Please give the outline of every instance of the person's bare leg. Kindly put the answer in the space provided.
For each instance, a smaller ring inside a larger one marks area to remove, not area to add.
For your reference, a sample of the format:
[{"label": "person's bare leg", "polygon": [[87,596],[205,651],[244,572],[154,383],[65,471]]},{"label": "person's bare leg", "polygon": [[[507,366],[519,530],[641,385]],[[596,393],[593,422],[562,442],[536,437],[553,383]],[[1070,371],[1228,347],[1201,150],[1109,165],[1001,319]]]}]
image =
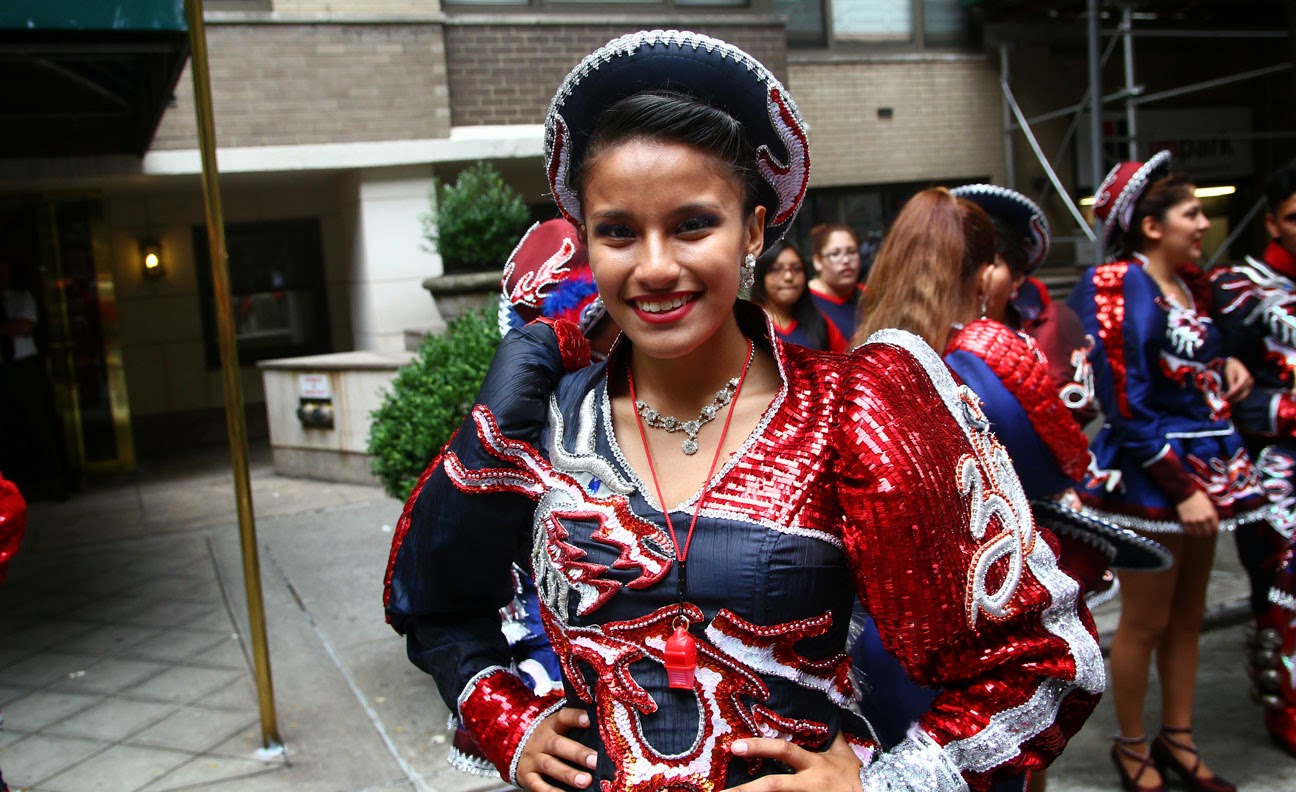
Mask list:
[{"label": "person's bare leg", "polygon": [[[1173,594],[1170,620],[1161,643],[1157,650],[1157,664],[1162,694],[1162,725],[1172,730],[1192,728],[1196,675],[1198,665],[1200,632],[1206,604],[1206,596],[1215,553],[1216,537],[1183,537],[1178,562],[1180,571]],[[1192,753],[1167,743],[1182,765],[1190,769],[1197,760]],[[1191,731],[1170,734],[1176,741],[1188,746],[1195,746]],[[1195,772],[1198,777],[1208,778],[1213,774],[1203,760]]]},{"label": "person's bare leg", "polygon": [[[1145,736],[1144,710],[1153,653],[1162,642],[1171,616],[1171,604],[1179,571],[1178,557],[1181,551],[1182,537],[1174,535],[1156,537],[1174,554],[1175,562],[1169,569],[1158,572],[1119,572],[1121,607],[1120,617],[1109,655],[1111,671],[1110,687],[1117,718],[1119,733],[1124,739]],[[1129,776],[1136,777],[1140,771],[1137,756],[1147,756],[1149,742],[1122,745],[1125,750],[1119,751],[1120,761]],[[1160,774],[1153,768],[1147,768],[1138,779],[1140,786],[1151,788],[1161,783]]]}]

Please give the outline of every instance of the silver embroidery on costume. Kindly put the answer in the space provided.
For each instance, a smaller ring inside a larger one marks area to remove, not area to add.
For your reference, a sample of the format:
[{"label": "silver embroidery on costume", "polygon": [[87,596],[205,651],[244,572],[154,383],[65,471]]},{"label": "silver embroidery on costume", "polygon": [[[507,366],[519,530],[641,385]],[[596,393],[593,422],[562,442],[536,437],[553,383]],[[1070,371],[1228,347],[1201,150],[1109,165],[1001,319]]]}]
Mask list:
[{"label": "silver embroidery on costume", "polygon": [[963,792],[969,789],[959,770],[951,761],[947,753],[919,727],[914,726],[906,739],[892,749],[881,754],[877,760],[860,768],[860,779],[863,792]]},{"label": "silver embroidery on costume", "polygon": [[[979,772],[998,766],[1020,753],[1020,746],[1054,723],[1062,700],[1078,689],[1097,695],[1105,688],[1105,672],[1099,646],[1081,620],[1077,608],[1079,585],[1057,567],[1057,559],[1047,542],[1033,541],[1018,545],[1026,549],[1026,567],[1050,593],[1050,603],[1043,613],[1043,627],[1066,642],[1075,665],[1075,680],[1043,678],[1027,703],[994,715],[979,733],[945,746],[944,751],[916,726],[901,745],[884,755],[880,763],[898,751],[911,752],[917,768],[902,763],[895,768],[896,786],[885,769],[873,772],[874,763],[860,773],[866,789],[966,789],[961,777],[936,768],[951,767]],[[882,330],[870,336],[869,343],[887,343],[906,349],[921,363],[952,416],[960,423],[974,448],[982,447],[974,433],[984,431],[965,408],[969,403],[961,396],[951,374],[934,351],[918,337],[899,330]],[[1010,466],[1006,474],[1001,473],[997,484],[1008,492],[1008,504],[1026,501],[1019,481]],[[1035,532],[1027,503],[1018,537]]]},{"label": "silver embroidery on costume", "polygon": [[621,495],[631,495],[635,490],[635,485],[621,476],[610,462],[598,454],[595,448],[595,432],[597,420],[594,392],[592,389],[583,399],[577,418],[577,431],[574,449],[569,452],[564,445],[565,421],[555,396],[550,395],[549,406],[550,442],[548,450],[553,467],[569,474],[586,473],[600,480],[602,485]]}]

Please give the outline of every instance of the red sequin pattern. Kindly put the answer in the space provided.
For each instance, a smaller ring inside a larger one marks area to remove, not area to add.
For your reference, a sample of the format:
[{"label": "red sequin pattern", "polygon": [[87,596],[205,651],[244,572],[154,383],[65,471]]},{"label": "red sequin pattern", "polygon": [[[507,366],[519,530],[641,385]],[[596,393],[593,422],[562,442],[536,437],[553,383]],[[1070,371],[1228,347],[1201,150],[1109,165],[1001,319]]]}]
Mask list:
[{"label": "red sequin pattern", "polygon": [[559,348],[565,371],[572,372],[584,367],[590,363],[591,355],[589,340],[581,332],[578,326],[569,320],[540,317],[535,321],[550,325],[557,338]]},{"label": "red sequin pattern", "polygon": [[1117,406],[1122,416],[1131,418],[1126,383],[1127,374],[1123,342],[1123,324],[1125,312],[1123,282],[1130,263],[1121,261],[1104,264],[1096,268],[1093,277],[1095,292],[1096,317],[1099,325],[1099,333],[1111,370]]},{"label": "red sequin pattern", "polygon": [[1047,445],[1062,469],[1073,480],[1078,481],[1084,477],[1089,461],[1088,441],[1060,399],[1051,378],[1047,362],[1033,340],[998,322],[987,319],[980,319],[968,325],[951,339],[947,353],[958,350],[967,351],[982,359],[1019,403],[1028,416],[1036,433]]},{"label": "red sequin pattern", "polygon": [[1291,394],[1281,394],[1276,405],[1275,430],[1279,437],[1288,438],[1296,438],[1296,397]]},{"label": "red sequin pattern", "polygon": [[[830,689],[841,702],[849,696],[850,659],[843,654],[815,664],[791,648],[799,641],[822,634],[831,624],[830,615],[773,626],[755,626],[722,608],[697,642],[697,666],[693,688],[700,716],[700,731],[692,747],[681,754],[663,755],[645,741],[637,724],[638,717],[656,712],[658,704],[630,673],[633,664],[646,660],[662,665],[666,637],[679,612],[676,606],[666,606],[638,619],[582,628],[557,622],[552,611],[542,605],[542,614],[568,681],[579,700],[596,705],[595,721],[616,771],[615,780],[605,788],[631,792],[653,792],[664,789],[686,792],[711,792],[724,789],[731,742],[744,737],[773,737],[790,739],[807,748],[822,748],[830,733],[825,723],[788,718],[758,704],[771,694],[761,674],[800,679],[805,684]],[[703,621],[702,611],[686,603],[683,614],[692,622]],[[593,671],[587,678],[582,665]]]},{"label": "red sequin pattern", "polygon": [[512,782],[507,774],[519,745],[537,719],[543,712],[562,700],[560,692],[537,697],[520,678],[504,669],[500,669],[477,680],[470,695],[460,703],[460,716],[464,726],[488,760],[499,769],[504,780]]}]

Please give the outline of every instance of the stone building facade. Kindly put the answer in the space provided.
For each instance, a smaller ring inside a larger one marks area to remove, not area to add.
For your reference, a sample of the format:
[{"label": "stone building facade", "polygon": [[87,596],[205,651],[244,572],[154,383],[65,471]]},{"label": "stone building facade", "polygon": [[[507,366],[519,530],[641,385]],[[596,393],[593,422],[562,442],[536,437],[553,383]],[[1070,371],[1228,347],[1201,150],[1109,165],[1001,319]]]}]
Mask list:
[{"label": "stone building facade", "polygon": [[[554,88],[580,57],[618,34],[645,28],[692,28],[732,42],[758,57],[786,82],[809,124],[813,155],[810,200],[794,234],[803,239],[812,222],[849,222],[863,234],[879,234],[907,195],[928,185],[1005,179],[1007,171],[999,65],[957,0],[663,0],[654,3],[457,0],[207,0],[206,22],[226,220],[232,230],[231,265],[244,360],[244,390],[252,416],[263,399],[255,358],[359,350],[382,353],[404,349],[409,332],[436,329],[442,323],[421,281],[444,272],[439,257],[425,249],[421,223],[435,178],[449,180],[473,161],[490,160],[539,212],[547,202],[541,165],[542,121]],[[111,329],[103,347],[124,373],[123,402],[142,450],[222,438],[220,373],[214,362],[192,79],[187,67],[143,157],[0,159],[0,222],[19,225],[34,217],[46,238],[72,234],[48,207],[84,206],[92,219],[95,281],[112,292]],[[1016,65],[1015,81],[1075,72],[1076,52],[1043,51]],[[166,262],[164,278],[147,277],[139,267],[143,241],[157,241]],[[1026,94],[1041,105],[1078,100],[1083,84]],[[1050,146],[1063,141],[1060,129],[1044,135]],[[36,240],[18,253],[43,250]],[[1015,151],[1023,172],[1030,163]]]}]

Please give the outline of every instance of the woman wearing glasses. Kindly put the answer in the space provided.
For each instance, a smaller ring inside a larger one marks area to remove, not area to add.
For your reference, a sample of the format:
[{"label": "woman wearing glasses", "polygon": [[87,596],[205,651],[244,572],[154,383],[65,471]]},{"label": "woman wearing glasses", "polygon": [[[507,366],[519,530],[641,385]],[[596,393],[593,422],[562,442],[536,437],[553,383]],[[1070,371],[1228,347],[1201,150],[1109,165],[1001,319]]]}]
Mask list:
[{"label": "woman wearing glasses", "polygon": [[781,240],[768,252],[757,260],[755,278],[751,291],[750,299],[762,307],[770,317],[775,334],[786,342],[798,344],[812,349],[845,352],[848,343],[834,324],[828,321],[815,304],[807,288],[807,282],[814,274],[797,249],[785,240]]},{"label": "woman wearing glasses", "polygon": [[811,229],[811,240],[815,277],[809,282],[809,290],[815,305],[846,339],[852,338],[858,321],[858,314],[863,292],[859,282],[861,266],[858,238],[850,227],[842,224],[819,224]]}]

